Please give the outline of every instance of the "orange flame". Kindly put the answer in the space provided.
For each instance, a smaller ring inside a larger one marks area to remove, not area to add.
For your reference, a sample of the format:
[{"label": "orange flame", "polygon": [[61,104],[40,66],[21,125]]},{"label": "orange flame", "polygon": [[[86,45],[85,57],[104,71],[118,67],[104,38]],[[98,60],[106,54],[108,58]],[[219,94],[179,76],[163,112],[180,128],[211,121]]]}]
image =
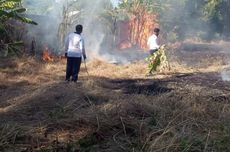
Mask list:
[{"label": "orange flame", "polygon": [[154,27],[158,27],[157,20],[157,14],[152,14],[147,11],[144,7],[140,5],[140,6],[136,8],[138,13],[134,13],[134,15],[130,20],[119,22],[118,43],[118,48],[123,49],[127,48],[131,48],[133,46],[138,46],[143,49],[147,49],[147,41],[149,36],[152,35],[153,31],[152,33]]},{"label": "orange flame", "polygon": [[50,55],[48,47],[45,47],[43,51],[42,59],[43,61],[52,62],[54,61],[53,57]]}]

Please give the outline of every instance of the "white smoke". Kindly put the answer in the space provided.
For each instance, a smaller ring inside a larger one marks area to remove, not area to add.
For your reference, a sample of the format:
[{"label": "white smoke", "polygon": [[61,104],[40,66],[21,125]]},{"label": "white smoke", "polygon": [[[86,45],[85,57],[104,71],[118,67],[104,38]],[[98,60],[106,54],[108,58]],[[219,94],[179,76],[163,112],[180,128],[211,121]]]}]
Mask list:
[{"label": "white smoke", "polygon": [[[47,1],[43,0],[25,0],[25,7],[29,9],[29,17],[38,22],[38,26],[28,26],[29,35],[34,38],[35,37],[36,41],[42,45],[48,44],[49,47],[53,47],[52,51],[60,54],[64,51],[63,46],[64,38],[70,33],[75,31],[75,27],[78,23],[83,25],[83,31],[82,36],[84,37],[87,56],[88,59],[99,58],[99,59],[114,63],[128,63],[133,60],[144,59],[144,52],[142,56],[142,54],[133,50],[129,53],[122,54],[122,52],[115,51],[113,40],[112,30],[113,22],[109,16],[107,11],[117,6],[119,1],[115,0],[107,1],[109,0],[98,0],[94,1],[90,0],[51,0]],[[62,35],[60,37],[60,29],[63,30]],[[41,49],[37,50],[41,52]]]},{"label": "white smoke", "polygon": [[230,69],[224,69],[223,71],[222,69],[221,76],[223,81],[230,81]]}]

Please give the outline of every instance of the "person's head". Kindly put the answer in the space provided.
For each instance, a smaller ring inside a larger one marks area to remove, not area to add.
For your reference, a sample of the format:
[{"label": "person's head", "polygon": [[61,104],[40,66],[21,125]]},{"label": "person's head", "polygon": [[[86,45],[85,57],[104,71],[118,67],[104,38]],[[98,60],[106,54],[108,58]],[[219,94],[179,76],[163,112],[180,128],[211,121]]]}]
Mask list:
[{"label": "person's head", "polygon": [[154,28],[154,31],[153,31],[156,36],[158,36],[160,32],[160,29],[158,28]]},{"label": "person's head", "polygon": [[83,30],[83,26],[79,24],[80,25],[76,25],[75,30],[76,28],[76,33],[79,34],[81,34]]}]

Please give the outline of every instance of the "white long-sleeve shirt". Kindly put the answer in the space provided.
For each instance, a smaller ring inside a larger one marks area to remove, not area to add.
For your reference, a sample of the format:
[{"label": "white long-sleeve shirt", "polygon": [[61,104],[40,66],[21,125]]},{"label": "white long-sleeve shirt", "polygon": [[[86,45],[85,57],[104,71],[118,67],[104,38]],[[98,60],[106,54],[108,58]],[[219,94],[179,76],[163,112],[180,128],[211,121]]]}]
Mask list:
[{"label": "white long-sleeve shirt", "polygon": [[159,48],[160,47],[157,42],[157,36],[155,34],[151,35],[148,39],[148,40],[147,44],[150,50],[154,50]]},{"label": "white long-sleeve shirt", "polygon": [[81,57],[83,53],[84,56],[85,54],[84,40],[83,37],[79,34],[75,33],[71,33],[66,37],[65,44],[65,51],[67,52],[67,56],[70,57]]}]

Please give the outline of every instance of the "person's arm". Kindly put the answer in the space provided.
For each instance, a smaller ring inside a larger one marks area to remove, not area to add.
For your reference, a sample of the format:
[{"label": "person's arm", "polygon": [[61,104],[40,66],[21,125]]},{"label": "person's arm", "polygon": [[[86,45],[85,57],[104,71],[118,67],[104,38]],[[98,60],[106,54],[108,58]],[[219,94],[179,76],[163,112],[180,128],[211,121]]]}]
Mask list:
[{"label": "person's arm", "polygon": [[84,60],[86,59],[85,46],[83,37],[80,42],[80,49],[81,49]]},{"label": "person's arm", "polygon": [[155,44],[158,50],[160,47],[160,45],[158,43],[159,40],[157,36],[155,38]]},{"label": "person's arm", "polygon": [[65,40],[65,57],[67,57],[67,53],[69,44],[69,36],[67,36]]},{"label": "person's arm", "polygon": [[150,38],[148,38],[147,43],[147,47],[150,48]]}]

